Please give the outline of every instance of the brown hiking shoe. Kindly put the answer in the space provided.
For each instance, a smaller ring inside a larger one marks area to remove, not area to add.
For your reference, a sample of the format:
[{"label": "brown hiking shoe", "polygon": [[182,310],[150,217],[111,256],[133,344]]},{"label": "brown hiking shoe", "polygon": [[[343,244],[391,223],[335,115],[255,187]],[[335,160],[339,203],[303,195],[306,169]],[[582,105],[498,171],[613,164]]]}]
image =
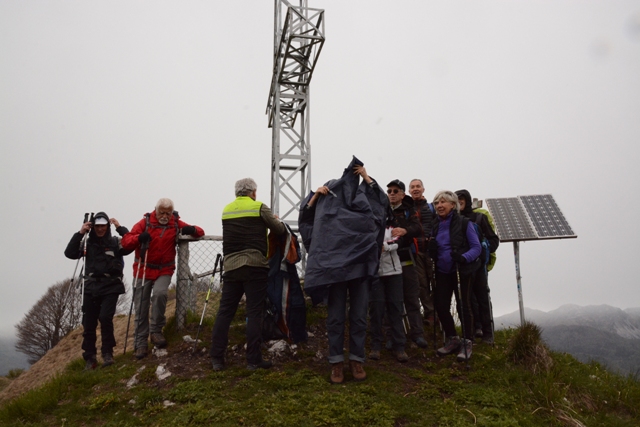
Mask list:
[{"label": "brown hiking shoe", "polygon": [[356,381],[364,381],[366,378],[366,372],[364,371],[362,362],[354,361],[355,360],[350,360],[350,366],[353,378]]},{"label": "brown hiking shoe", "polygon": [[397,361],[404,363],[408,361],[409,360],[409,356],[407,354],[404,350],[398,350],[400,351],[396,351],[395,354]]},{"label": "brown hiking shoe", "polygon": [[343,383],[344,379],[344,364],[343,362],[333,363],[332,366],[330,380],[332,384],[339,384]]},{"label": "brown hiking shoe", "polygon": [[379,360],[381,356],[380,351],[381,350],[371,350],[371,352],[369,354],[369,358],[373,360]]},{"label": "brown hiking shoe", "polygon": [[167,346],[167,342],[164,336],[160,333],[152,333],[150,336],[152,344],[154,344],[155,347],[160,348],[164,348]]},{"label": "brown hiking shoe", "polygon": [[139,360],[140,360],[146,357],[148,352],[148,351],[147,347],[140,347],[136,349],[135,354],[135,358]]}]

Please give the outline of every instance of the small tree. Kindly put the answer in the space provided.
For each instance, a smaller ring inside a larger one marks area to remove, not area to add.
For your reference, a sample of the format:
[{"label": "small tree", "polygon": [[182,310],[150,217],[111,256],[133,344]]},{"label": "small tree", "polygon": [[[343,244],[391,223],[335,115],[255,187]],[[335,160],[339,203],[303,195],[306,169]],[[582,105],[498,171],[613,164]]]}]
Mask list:
[{"label": "small tree", "polygon": [[72,284],[71,279],[66,279],[49,287],[44,296],[40,298],[19,323],[16,326],[18,340],[14,348],[28,356],[28,362],[32,364],[38,361],[49,350],[55,346],[66,335],[73,330],[80,324],[82,316],[81,307],[81,295],[76,287],[76,283]]}]

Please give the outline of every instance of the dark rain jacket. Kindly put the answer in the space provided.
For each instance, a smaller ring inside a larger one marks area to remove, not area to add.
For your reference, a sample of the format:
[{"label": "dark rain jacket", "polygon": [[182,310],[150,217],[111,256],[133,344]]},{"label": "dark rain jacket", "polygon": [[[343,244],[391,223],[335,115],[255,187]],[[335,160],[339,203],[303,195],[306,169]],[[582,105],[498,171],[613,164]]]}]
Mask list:
[{"label": "dark rain jacket", "polygon": [[[122,249],[120,237],[111,236],[110,224],[104,237],[97,237],[92,227],[86,242],[86,254],[84,270],[84,292],[89,295],[100,296],[111,294],[121,294],[126,292],[122,281],[124,264],[123,256],[127,255],[133,251]],[[84,254],[83,234],[77,232],[72,237],[65,250],[65,256],[70,259],[80,259]],[[120,226],[115,230],[122,236],[128,232],[127,227]],[[93,220],[102,217],[109,221],[108,216],[103,212],[98,212]]]},{"label": "dark rain jacket", "polygon": [[472,199],[470,193],[465,189],[456,191],[456,195],[460,198],[464,198],[465,202],[465,209],[459,213],[465,217],[476,223],[480,229],[482,236],[488,240],[490,249],[490,253],[494,253],[497,249],[500,242],[498,237],[493,230],[486,216],[479,212],[474,212],[472,208]]},{"label": "dark rain jacket", "polygon": [[377,274],[380,255],[382,248],[387,212],[389,208],[388,197],[380,188],[375,179],[370,185],[364,182],[360,183],[360,177],[353,172],[353,166],[364,164],[354,157],[340,179],[331,181],[326,184],[333,193],[319,198],[312,207],[306,206],[313,193],[303,201],[299,216],[299,228],[308,256],[304,282],[304,290],[311,296],[315,303],[320,299],[330,284],[361,278],[372,277]]}]

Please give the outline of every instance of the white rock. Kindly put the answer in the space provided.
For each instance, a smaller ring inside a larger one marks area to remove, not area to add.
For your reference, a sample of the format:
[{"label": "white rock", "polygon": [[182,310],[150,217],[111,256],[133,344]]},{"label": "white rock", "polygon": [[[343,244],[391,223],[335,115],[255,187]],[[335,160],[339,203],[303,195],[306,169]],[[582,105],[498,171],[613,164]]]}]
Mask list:
[{"label": "white rock", "polygon": [[[183,335],[183,341],[187,343],[194,343],[196,340],[189,335],[185,335],[184,337]],[[198,339],[197,341],[200,342],[202,341]]]},{"label": "white rock", "polygon": [[280,354],[284,352],[288,349],[288,344],[283,340],[279,340],[274,343],[268,350],[268,352],[278,354]]},{"label": "white rock", "polygon": [[174,404],[176,403],[166,400],[162,402],[164,403],[163,404],[165,408],[168,407],[176,405]]},{"label": "white rock", "polygon": [[158,365],[158,366],[155,373],[157,378],[160,380],[163,380],[167,378],[172,375],[171,372],[166,369],[164,364],[160,364],[162,365]]},{"label": "white rock", "polygon": [[165,349],[163,349],[155,348],[155,346],[152,352],[157,358],[165,357],[168,355],[168,351]]},{"label": "white rock", "polygon": [[311,332],[306,333],[308,334],[308,337],[314,337],[315,335]]},{"label": "white rock", "polygon": [[127,383],[126,387],[129,388],[131,388],[137,384],[138,384],[139,380],[137,378],[138,374],[136,373]]}]

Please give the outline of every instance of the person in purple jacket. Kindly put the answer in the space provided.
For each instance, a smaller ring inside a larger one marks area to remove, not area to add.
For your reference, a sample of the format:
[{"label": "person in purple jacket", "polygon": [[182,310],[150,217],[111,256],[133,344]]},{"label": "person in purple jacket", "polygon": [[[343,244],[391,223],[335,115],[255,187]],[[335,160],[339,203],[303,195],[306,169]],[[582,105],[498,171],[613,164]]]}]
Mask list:
[{"label": "person in purple jacket", "polygon": [[[459,204],[457,195],[450,191],[440,191],[435,196],[433,200],[437,216],[434,220],[432,226],[432,238],[429,243],[429,255],[435,261],[436,277],[436,285],[434,295],[434,305],[447,339],[445,345],[437,350],[438,356],[445,356],[459,351],[457,361],[468,361],[471,356],[471,351],[474,333],[472,311],[470,301],[470,287],[475,275],[481,264],[479,257],[481,252],[481,246],[474,225],[466,218],[459,215]],[[462,312],[463,324],[463,339],[458,336],[450,309],[452,293],[455,295]],[[458,284],[461,292],[458,296]]]}]

